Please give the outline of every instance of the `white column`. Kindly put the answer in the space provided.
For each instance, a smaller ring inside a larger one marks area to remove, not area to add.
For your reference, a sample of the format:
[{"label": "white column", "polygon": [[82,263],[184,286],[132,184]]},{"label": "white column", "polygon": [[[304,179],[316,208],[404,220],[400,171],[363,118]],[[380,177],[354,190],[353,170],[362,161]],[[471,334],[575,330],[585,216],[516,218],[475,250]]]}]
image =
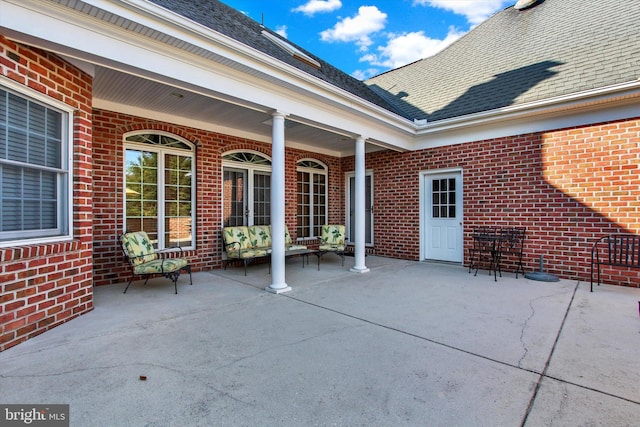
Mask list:
[{"label": "white column", "polygon": [[265,290],[274,293],[283,293],[293,289],[287,285],[285,278],[285,167],[285,114],[280,112],[273,113],[272,128],[272,163],[271,186],[271,236],[272,240],[271,271],[272,283]]},{"label": "white column", "polygon": [[355,260],[354,267],[350,270],[354,272],[364,273],[369,271],[365,264],[365,235],[366,217],[365,195],[366,191],[365,176],[365,139],[359,136],[356,140],[355,173],[355,216],[354,220],[355,234]]}]

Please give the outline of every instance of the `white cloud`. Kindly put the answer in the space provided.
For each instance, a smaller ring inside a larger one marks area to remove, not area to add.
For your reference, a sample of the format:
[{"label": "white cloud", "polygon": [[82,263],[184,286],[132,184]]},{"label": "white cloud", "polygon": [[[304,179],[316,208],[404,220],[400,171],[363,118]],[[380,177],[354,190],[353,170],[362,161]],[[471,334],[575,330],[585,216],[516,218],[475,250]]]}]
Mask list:
[{"label": "white cloud", "polygon": [[473,25],[478,25],[496,12],[504,8],[507,4],[514,3],[514,0],[414,0],[414,4],[417,4],[439,8],[451,11],[457,14],[465,16],[469,23]]},{"label": "white cloud", "polygon": [[331,12],[338,9],[342,7],[342,4],[340,0],[309,0],[308,2],[291,10],[295,12],[301,12],[307,15],[312,16],[317,13]]},{"label": "white cloud", "polygon": [[355,78],[359,80],[365,80],[371,77],[380,73],[380,69],[376,68],[369,68],[365,70],[358,70],[354,71],[351,75]]},{"label": "white cloud", "polygon": [[366,62],[378,66],[385,67],[390,69],[397,68],[415,61],[421,59],[434,55],[445,48],[465,34],[450,26],[447,36],[443,40],[430,38],[425,35],[423,31],[398,34],[390,34],[389,39],[386,45],[378,47],[378,54],[366,54],[360,58],[360,62]]},{"label": "white cloud", "polygon": [[371,34],[381,30],[385,27],[387,14],[382,12],[376,6],[361,6],[355,16],[346,18],[337,23],[333,28],[320,32],[321,40],[331,42],[337,41],[344,42],[356,42],[362,51],[366,51],[372,43],[370,36]]},{"label": "white cloud", "polygon": [[287,31],[288,27],[285,25],[279,25],[281,26],[276,26],[276,28],[275,32],[281,36],[285,38],[287,38]]}]

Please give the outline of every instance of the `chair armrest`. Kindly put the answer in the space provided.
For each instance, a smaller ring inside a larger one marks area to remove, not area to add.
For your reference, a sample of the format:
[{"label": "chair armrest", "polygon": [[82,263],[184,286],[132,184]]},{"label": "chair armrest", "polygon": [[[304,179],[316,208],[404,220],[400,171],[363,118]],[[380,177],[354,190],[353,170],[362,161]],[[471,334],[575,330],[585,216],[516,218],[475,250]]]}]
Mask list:
[{"label": "chair armrest", "polygon": [[145,263],[144,258],[149,256],[149,254],[145,255],[134,256],[128,255],[124,255],[124,258],[132,265],[134,265],[137,259],[141,259],[144,261],[140,264],[144,264]]},{"label": "chair armrest", "polygon": [[237,241],[232,241],[234,242],[224,243],[224,247],[225,253],[226,253],[228,258],[236,259],[237,258],[242,258],[242,253],[248,249],[242,249],[242,247],[241,243]]},{"label": "chair armrest", "polygon": [[[241,246],[241,243],[237,241],[235,241],[228,243],[224,243],[225,248],[225,252],[229,246],[236,245]],[[230,249],[233,250],[233,248]],[[238,250],[240,249],[239,247]]]}]

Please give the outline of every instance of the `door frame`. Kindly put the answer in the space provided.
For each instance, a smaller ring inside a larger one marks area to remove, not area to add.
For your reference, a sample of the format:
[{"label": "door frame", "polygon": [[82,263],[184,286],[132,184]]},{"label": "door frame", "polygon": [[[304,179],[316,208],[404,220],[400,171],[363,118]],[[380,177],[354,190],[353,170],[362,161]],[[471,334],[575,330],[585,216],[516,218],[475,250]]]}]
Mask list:
[{"label": "door frame", "polygon": [[431,210],[431,201],[426,199],[426,189],[425,182],[429,176],[453,173],[459,174],[461,191],[460,198],[460,219],[462,230],[459,243],[461,252],[460,256],[461,260],[460,264],[464,264],[464,211],[463,207],[464,197],[464,174],[462,168],[445,168],[439,169],[419,171],[419,199],[420,219],[419,232],[420,260],[423,261],[427,260],[426,237],[426,231],[428,224],[427,216]]},{"label": "door frame", "polygon": [[[220,180],[221,188],[221,212],[224,212],[224,203],[225,199],[224,188],[224,174],[225,170],[233,170],[245,172],[246,179],[245,186],[245,191],[244,208],[249,210],[249,215],[244,217],[248,227],[254,224],[254,196],[253,192],[254,188],[254,175],[257,173],[272,174],[272,168],[271,164],[267,165],[248,162],[228,160],[222,159]],[[233,150],[222,153],[222,157],[229,154],[237,153],[249,153],[254,154],[271,162],[271,157],[263,153],[253,150],[248,149],[244,150]],[[220,215],[221,226],[224,226],[224,215]]]}]

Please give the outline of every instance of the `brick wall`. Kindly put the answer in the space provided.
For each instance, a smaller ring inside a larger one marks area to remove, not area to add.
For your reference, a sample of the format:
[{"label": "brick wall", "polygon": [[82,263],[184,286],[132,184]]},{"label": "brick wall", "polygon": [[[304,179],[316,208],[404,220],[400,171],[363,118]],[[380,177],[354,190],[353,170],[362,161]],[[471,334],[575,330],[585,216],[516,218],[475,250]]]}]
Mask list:
[{"label": "brick wall", "polygon": [[[271,156],[271,145],[199,129],[184,127],[124,114],[96,109],[93,113],[94,221],[94,285],[121,283],[129,279],[129,271],[116,240],[124,225],[123,196],[124,133],[145,130],[169,132],[196,144],[196,249],[185,253],[191,263],[193,271],[221,268],[222,255],[221,230],[223,214],[222,209],[222,154],[234,150],[251,150]],[[285,219],[291,234],[295,240],[297,199],[296,191],[296,162],[303,158],[313,158],[327,164],[330,170],[330,200],[337,200],[340,196],[340,161],[336,158],[287,148],[285,155],[286,198]],[[342,201],[331,207],[330,215],[337,221],[342,209]]]},{"label": "brick wall", "polygon": [[91,104],[92,78],[53,54],[12,42],[0,36],[0,71],[2,75],[41,93],[74,107],[73,150],[73,223],[74,241],[67,242],[0,248],[0,351],[4,350],[93,309],[92,276],[92,231],[91,140],[92,136],[91,119]]},{"label": "brick wall", "polygon": [[[374,169],[374,222],[375,254],[385,256],[418,260],[420,254],[418,229],[420,223],[419,186],[420,172],[449,168],[462,168],[464,188],[464,257],[467,264],[472,228],[482,225],[513,226],[527,227],[524,258],[526,271],[538,270],[540,254],[545,258],[545,270],[568,279],[590,281],[590,251],[592,243],[602,235],[619,232],[640,234],[640,120],[634,119],[561,130],[480,141],[407,153],[378,152],[366,156],[366,169]],[[637,270],[605,269],[604,282],[634,286],[640,283],[640,275]],[[344,158],[342,167],[345,172],[354,170],[354,157]]]}]

